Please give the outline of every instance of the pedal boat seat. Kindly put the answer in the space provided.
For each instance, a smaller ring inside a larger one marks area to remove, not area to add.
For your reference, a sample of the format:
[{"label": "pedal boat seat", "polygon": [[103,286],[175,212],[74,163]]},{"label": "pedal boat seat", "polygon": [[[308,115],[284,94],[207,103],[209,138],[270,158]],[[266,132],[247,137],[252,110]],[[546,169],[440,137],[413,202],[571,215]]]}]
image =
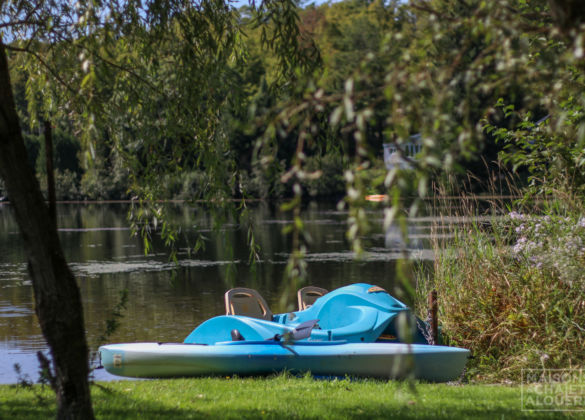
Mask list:
[{"label": "pedal boat seat", "polygon": [[298,310],[302,311],[312,306],[315,301],[320,297],[328,293],[328,290],[319,287],[313,286],[307,286],[302,288],[297,292],[298,306]]},{"label": "pedal boat seat", "polygon": [[273,320],[273,315],[268,306],[265,300],[256,290],[247,288],[234,288],[227,291],[224,296],[226,311],[226,315],[239,315],[271,321]]}]

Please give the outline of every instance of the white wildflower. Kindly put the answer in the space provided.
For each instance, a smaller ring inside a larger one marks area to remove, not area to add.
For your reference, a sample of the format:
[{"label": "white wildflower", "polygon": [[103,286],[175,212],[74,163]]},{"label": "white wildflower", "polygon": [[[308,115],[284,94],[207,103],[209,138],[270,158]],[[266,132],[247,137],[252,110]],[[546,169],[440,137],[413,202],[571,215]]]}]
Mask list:
[{"label": "white wildflower", "polygon": [[509,217],[514,220],[522,220],[524,219],[524,215],[517,213],[519,212],[513,211],[509,213]]}]

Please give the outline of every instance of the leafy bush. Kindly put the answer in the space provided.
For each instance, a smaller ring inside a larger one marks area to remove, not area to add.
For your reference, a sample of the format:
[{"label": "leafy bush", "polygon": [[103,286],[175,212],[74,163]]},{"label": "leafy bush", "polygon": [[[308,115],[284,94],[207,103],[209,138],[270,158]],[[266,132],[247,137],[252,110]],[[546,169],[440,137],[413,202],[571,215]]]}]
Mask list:
[{"label": "leafy bush", "polygon": [[80,187],[80,192],[86,199],[93,200],[121,200],[128,199],[128,190],[130,185],[129,176],[129,171],[123,168],[119,165],[115,165],[110,168],[99,168],[101,169],[92,168],[85,172],[81,180]]},{"label": "leafy bush", "polygon": [[501,109],[505,118],[499,125],[484,123],[485,132],[493,136],[497,142],[503,145],[503,150],[498,154],[504,164],[511,165],[514,171],[527,170],[529,174],[526,194],[531,195],[549,194],[557,197],[561,194],[583,194],[585,190],[585,139],[582,125],[585,120],[585,112],[582,105],[572,97],[561,102],[560,107],[564,114],[561,118],[556,115],[547,115],[537,118],[530,112],[517,112],[513,105],[506,105],[501,98],[495,106]]},{"label": "leafy bush", "polygon": [[345,181],[343,177],[344,170],[343,159],[341,155],[337,153],[330,153],[323,156],[308,157],[304,169],[308,172],[313,173],[317,171],[321,171],[321,175],[315,179],[307,179],[301,184],[308,192],[309,196],[318,196],[341,195],[345,194]]},{"label": "leafy bush", "polygon": [[272,198],[276,199],[284,197],[288,193],[289,195],[292,188],[281,182],[281,178],[284,173],[285,162],[275,161],[263,168],[261,165],[255,165],[250,172],[242,171],[239,174],[239,189],[241,193],[248,197],[263,198],[261,199]]},{"label": "leafy bush", "polygon": [[79,179],[76,173],[69,171],[67,169],[63,171],[55,170],[55,185],[57,200],[81,200],[84,198],[80,190]]}]

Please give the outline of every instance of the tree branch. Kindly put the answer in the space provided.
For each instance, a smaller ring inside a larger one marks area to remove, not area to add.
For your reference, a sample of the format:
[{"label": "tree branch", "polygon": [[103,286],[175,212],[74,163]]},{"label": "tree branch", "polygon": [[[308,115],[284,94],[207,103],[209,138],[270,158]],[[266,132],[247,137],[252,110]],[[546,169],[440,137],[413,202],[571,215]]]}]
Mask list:
[{"label": "tree branch", "polygon": [[39,26],[43,24],[44,23],[34,20],[30,20],[27,18],[18,21],[10,22],[0,23],[0,28],[4,28],[9,27],[23,25],[32,25]]},{"label": "tree branch", "polygon": [[92,57],[97,59],[101,61],[107,65],[117,69],[128,74],[140,82],[144,84],[154,91],[160,94],[164,94],[155,85],[138,74],[132,69],[128,67],[118,64],[86,46],[77,44],[69,38],[60,37],[60,41],[69,43],[72,47],[76,47],[80,51],[89,53]]}]

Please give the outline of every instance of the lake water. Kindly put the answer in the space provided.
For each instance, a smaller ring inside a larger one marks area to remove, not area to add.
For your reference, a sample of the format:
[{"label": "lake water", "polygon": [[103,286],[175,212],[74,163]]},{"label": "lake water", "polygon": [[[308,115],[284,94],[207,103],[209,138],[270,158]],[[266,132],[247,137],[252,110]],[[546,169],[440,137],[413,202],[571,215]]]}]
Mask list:
[{"label": "lake water", "polygon": [[[141,238],[132,237],[127,219],[129,204],[63,204],[58,207],[60,236],[68,260],[78,280],[82,295],[88,339],[91,349],[95,351],[113,307],[119,302],[120,292],[128,289],[129,298],[120,329],[107,341],[112,342],[154,341],[180,342],[202,321],[225,312],[223,298],[225,291],[238,285],[258,289],[275,312],[291,310],[294,302],[292,295],[286,308],[279,303],[284,290],[283,274],[290,249],[290,238],[282,234],[282,229],[290,220],[288,215],[267,204],[259,204],[251,209],[250,219],[253,223],[256,239],[261,248],[259,262],[252,268],[248,263],[247,230],[229,221],[219,230],[213,230],[210,215],[204,210],[176,204],[171,210],[171,219],[180,226],[183,236],[179,244],[178,263],[169,261],[169,251],[155,234],[153,238],[153,252],[145,256]],[[383,214],[381,206],[372,206],[368,214],[374,230],[365,239],[367,253],[357,262],[345,238],[347,213],[336,209],[335,203],[308,205],[303,217],[312,240],[307,257],[308,271],[306,285],[316,285],[330,290],[347,284],[362,282],[380,285],[392,293],[400,293],[399,285],[394,284],[395,261],[405,256],[397,228],[384,233],[382,228]],[[47,351],[34,312],[33,291],[27,275],[24,250],[10,205],[0,204],[0,383],[15,383],[18,379],[13,364],[19,364],[23,373],[33,381],[37,379],[36,350]],[[408,231],[411,237],[411,258],[429,262],[433,257],[428,240],[434,217],[423,217],[409,221]],[[195,255],[186,252],[186,244],[194,244],[196,230],[206,237],[206,248]],[[106,380],[114,378],[101,369],[94,374],[97,379]],[[448,223],[439,233],[449,236]]]}]

